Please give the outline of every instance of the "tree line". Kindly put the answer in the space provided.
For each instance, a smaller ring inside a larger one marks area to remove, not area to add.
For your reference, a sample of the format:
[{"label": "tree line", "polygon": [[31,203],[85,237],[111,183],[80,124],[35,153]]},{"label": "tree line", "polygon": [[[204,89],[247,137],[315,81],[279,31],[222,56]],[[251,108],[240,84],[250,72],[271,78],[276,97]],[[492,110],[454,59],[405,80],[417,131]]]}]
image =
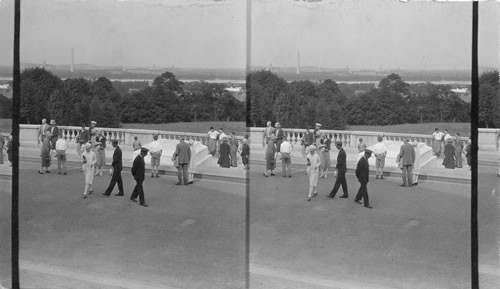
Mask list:
[{"label": "tree line", "polygon": [[430,83],[420,84],[417,92],[397,74],[391,74],[382,79],[376,87],[362,91],[354,91],[349,95],[344,94],[335,81],[328,79],[320,82],[304,81],[298,81],[288,82],[269,71],[263,70],[250,73],[247,77],[247,104],[249,108],[247,120],[247,126],[265,126],[266,121],[278,121],[287,127],[295,127],[300,128],[313,127],[316,122],[321,123],[325,129],[345,129],[347,125],[387,125],[424,122],[470,122],[470,104],[461,99],[448,85],[438,85]]},{"label": "tree line", "polygon": [[166,72],[155,78],[152,85],[130,92],[121,89],[121,94],[107,77],[101,77],[95,80],[89,80],[82,78],[71,78],[63,80],[43,68],[30,68],[23,71],[21,75],[21,102],[20,123],[39,123],[42,118],[55,119],[58,124],[71,125],[79,125],[95,120],[99,126],[108,127],[118,127],[123,123],[156,123],[206,121],[244,121],[245,103],[237,100],[232,94],[224,89],[224,85],[201,82],[189,83],[184,83],[176,79],[174,74]]}]

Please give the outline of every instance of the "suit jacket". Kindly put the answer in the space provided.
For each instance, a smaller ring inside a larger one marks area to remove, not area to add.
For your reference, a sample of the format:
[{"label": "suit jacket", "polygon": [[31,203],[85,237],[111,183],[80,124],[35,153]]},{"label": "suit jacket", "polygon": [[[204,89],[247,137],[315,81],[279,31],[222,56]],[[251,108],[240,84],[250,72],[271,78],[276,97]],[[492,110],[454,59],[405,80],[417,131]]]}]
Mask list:
[{"label": "suit jacket", "polygon": [[144,158],[140,155],[138,155],[134,160],[133,165],[131,171],[135,179],[144,180],[145,176],[145,165]]},{"label": "suit jacket", "polygon": [[178,164],[189,164],[191,159],[191,151],[189,145],[185,142],[181,142],[177,144],[175,153],[174,153],[173,157],[174,159],[177,158],[178,160]]},{"label": "suit jacket", "polygon": [[59,128],[56,126],[53,127],[48,130],[51,132],[51,139],[57,139],[59,134]]},{"label": "suit jacket", "polygon": [[118,146],[117,145],[113,154],[113,158],[112,165],[114,169],[114,170],[118,170],[121,171],[122,169],[122,152],[120,147]]},{"label": "suit jacket", "polygon": [[369,168],[368,161],[364,156],[362,157],[361,157],[357,164],[357,167],[355,173],[357,178],[360,183],[368,183],[369,177]]},{"label": "suit jacket", "polygon": [[277,140],[283,139],[284,133],[283,129],[281,128],[277,129],[279,128],[275,128],[273,132],[275,135]]},{"label": "suit jacket", "polygon": [[346,173],[347,169],[346,164],[346,154],[343,148],[342,147],[339,151],[337,158],[337,162],[336,167],[338,169],[338,173]]},{"label": "suit jacket", "polygon": [[414,165],[415,159],[415,151],[413,147],[413,146],[408,143],[401,145],[400,153],[400,157],[403,166],[408,165]]}]

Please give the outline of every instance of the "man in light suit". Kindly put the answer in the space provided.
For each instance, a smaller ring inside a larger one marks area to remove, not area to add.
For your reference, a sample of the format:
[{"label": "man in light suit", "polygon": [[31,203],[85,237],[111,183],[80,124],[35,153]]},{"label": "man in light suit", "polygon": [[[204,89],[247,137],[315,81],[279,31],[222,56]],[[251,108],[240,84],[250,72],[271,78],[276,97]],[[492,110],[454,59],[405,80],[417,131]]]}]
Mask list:
[{"label": "man in light suit", "polygon": [[119,146],[118,145],[118,140],[113,140],[112,145],[115,149],[113,154],[112,169],[112,177],[109,185],[105,192],[102,195],[109,196],[113,190],[116,183],[118,183],[118,186],[119,192],[114,195],[118,196],[122,196],[124,195],[123,184],[121,175],[122,167],[122,152]]},{"label": "man in light suit", "polygon": [[133,165],[131,171],[134,178],[136,182],[136,185],[130,198],[131,201],[137,202],[136,198],[139,196],[141,206],[148,207],[148,206],[145,202],[143,187],[143,183],[145,178],[145,165],[144,158],[147,154],[149,150],[146,148],[141,148],[140,153],[134,160]]},{"label": "man in light suit", "polygon": [[337,162],[336,166],[337,172],[337,178],[333,188],[329,195],[327,195],[328,198],[333,199],[338,191],[340,187],[340,185],[342,185],[343,195],[339,198],[348,198],[348,191],[346,179],[345,175],[347,170],[346,163],[346,154],[342,146],[342,142],[340,141],[336,141],[336,147],[339,151],[337,158]]},{"label": "man in light suit", "polygon": [[[413,147],[409,142],[409,138],[405,138],[404,143],[401,147],[398,162],[401,161],[402,163],[402,176],[403,182],[400,186],[404,187],[407,186],[412,186],[413,184],[413,175],[412,177],[413,166],[415,162],[415,151]],[[405,181],[407,180],[408,182]]]},{"label": "man in light suit", "polygon": [[355,198],[355,202],[361,204],[361,197],[364,202],[364,206],[367,208],[372,208],[370,204],[367,189],[367,184],[369,180],[369,165],[368,160],[371,156],[372,152],[371,150],[366,149],[364,155],[359,159],[355,173],[357,178],[360,183],[360,187],[357,194]]},{"label": "man in light suit", "polygon": [[191,158],[191,150],[188,144],[186,143],[184,138],[181,138],[180,142],[177,144],[175,153],[173,154],[172,159],[173,163],[177,158],[177,167],[178,183],[175,185],[188,185],[189,180],[188,179],[188,168]]},{"label": "man in light suit", "polygon": [[271,124],[272,124],[271,121],[267,121],[267,125],[265,129],[264,130],[262,140],[263,138],[263,149],[266,150],[267,144],[268,143],[270,138],[273,133],[274,129]]},{"label": "man in light suit", "polygon": [[37,139],[39,145],[42,142],[46,132],[47,131],[49,127],[47,123],[47,121],[44,117],[44,119],[42,119],[42,124],[39,126],[38,131],[38,137]]}]

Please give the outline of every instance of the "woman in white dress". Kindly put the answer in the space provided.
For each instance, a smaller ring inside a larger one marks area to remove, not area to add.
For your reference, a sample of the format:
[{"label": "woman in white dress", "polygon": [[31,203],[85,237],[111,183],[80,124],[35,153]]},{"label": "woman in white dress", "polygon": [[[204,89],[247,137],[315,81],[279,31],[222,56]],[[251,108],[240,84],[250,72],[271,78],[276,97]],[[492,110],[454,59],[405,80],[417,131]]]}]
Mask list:
[{"label": "woman in white dress", "polygon": [[311,198],[316,196],[318,194],[317,187],[318,179],[319,175],[320,159],[319,155],[316,152],[316,145],[311,145],[305,150],[309,152],[306,156],[307,164],[307,172],[309,179],[309,190],[308,194],[307,201],[311,201]]},{"label": "woman in white dress", "polygon": [[84,194],[83,198],[87,198],[87,195],[92,194],[93,190],[92,186],[94,175],[96,162],[97,162],[96,156],[93,150],[92,149],[92,145],[91,143],[87,143],[86,145],[85,143],[85,150],[82,154],[82,159],[83,171],[85,178],[85,185]]}]

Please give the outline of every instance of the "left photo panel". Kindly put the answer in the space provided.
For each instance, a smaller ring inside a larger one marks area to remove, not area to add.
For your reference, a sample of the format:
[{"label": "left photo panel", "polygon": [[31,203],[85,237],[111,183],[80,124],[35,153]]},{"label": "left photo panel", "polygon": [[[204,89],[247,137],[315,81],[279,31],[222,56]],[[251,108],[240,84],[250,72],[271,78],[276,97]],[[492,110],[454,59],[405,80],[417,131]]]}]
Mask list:
[{"label": "left photo panel", "polygon": [[0,1],[0,34],[3,38],[0,42],[0,288],[10,286],[11,282],[11,256],[12,248],[11,244],[12,234],[11,220],[12,188],[12,106],[13,84],[12,82],[14,41],[14,1],[5,1]]},{"label": "left photo panel", "polygon": [[246,288],[246,174],[245,77],[245,35],[246,12],[245,1],[185,0],[163,1],[155,0],[57,1],[23,0],[21,10],[21,91],[19,177],[20,283],[25,288]]}]

